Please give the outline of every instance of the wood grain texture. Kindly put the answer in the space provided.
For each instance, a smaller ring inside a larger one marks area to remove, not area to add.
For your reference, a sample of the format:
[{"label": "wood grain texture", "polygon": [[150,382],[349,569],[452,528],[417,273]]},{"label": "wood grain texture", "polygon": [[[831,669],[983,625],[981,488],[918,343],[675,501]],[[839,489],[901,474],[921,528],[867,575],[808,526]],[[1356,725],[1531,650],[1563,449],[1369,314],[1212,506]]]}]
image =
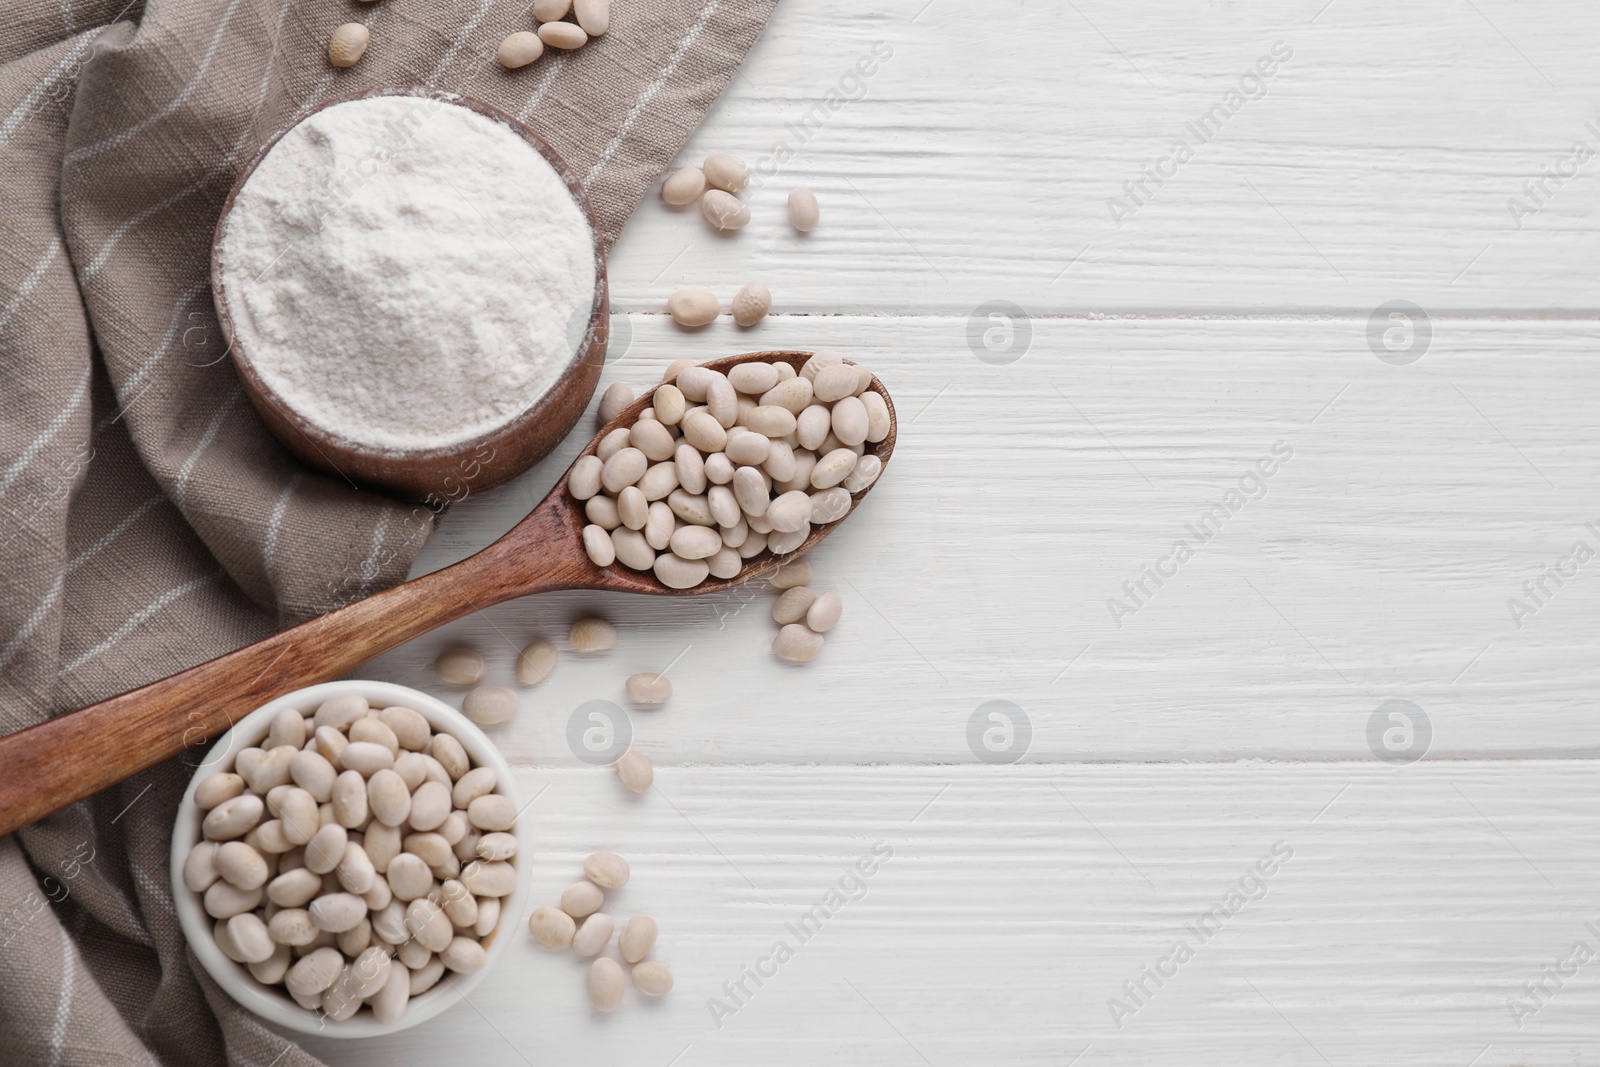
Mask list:
[{"label": "wood grain texture", "polygon": [[[692,162],[717,149],[743,154],[756,168],[752,226],[734,243],[656,202],[634,218],[613,259],[615,308],[653,308],[686,279],[730,293],[754,273],[764,276],[783,309],[943,313],[1004,297],[1036,313],[1369,310],[1390,299],[1407,298],[1438,314],[1522,310],[1592,315],[1597,306],[1590,271],[1573,268],[1596,259],[1600,133],[1593,127],[1600,77],[1587,46],[1600,29],[1600,10],[1574,0],[1527,7],[1502,0],[1391,5],[1362,0],[1226,5],[1181,2],[962,5],[946,0],[870,6],[824,0],[780,7],[731,90],[682,157]],[[1294,55],[1202,145],[1187,130],[1281,40]],[[1137,207],[1123,187],[1186,139],[1194,155]],[[798,183],[818,192],[823,223],[807,238],[782,223],[784,197]],[[894,52],[866,77],[854,67],[877,41]],[[1114,196],[1136,208],[1118,227],[1106,203]],[[1596,155],[1580,165],[1571,161],[1579,139]],[[1545,166],[1574,173],[1557,184],[1544,178]],[[1515,220],[1507,202],[1514,197],[1531,213]],[[1528,180],[1546,180],[1543,194],[1523,190]]]},{"label": "wood grain texture", "polygon": [[[333,1064],[452,1062],[465,1046],[478,1064],[607,1063],[696,1065],[782,1063],[977,1064],[1086,1064],[1395,1063],[1533,1063],[1588,1059],[1600,993],[1589,963],[1518,1029],[1506,1004],[1579,939],[1599,949],[1594,841],[1596,766],[1592,761],[1387,767],[1337,764],[1185,766],[923,767],[703,767],[664,770],[648,796],[626,794],[612,776],[563,768],[524,770],[517,783],[536,823],[530,906],[555,901],[590,849],[612,848],[630,857],[634,874],[626,889],[608,894],[608,914],[652,914],[662,930],[655,955],[675,969],[676,987],[664,1001],[647,1002],[630,988],[614,1016],[592,1014],[584,997],[582,961],[540,949],[527,937],[477,992],[430,1024],[386,1040],[309,1043]],[[849,897],[804,944],[790,929],[879,841],[893,852]],[[1107,1002],[1181,940],[1194,955],[1117,1028]],[[1244,888],[1235,914],[1207,922],[1204,944],[1185,927],[1217,907],[1280,841],[1293,855]],[[795,954],[736,1007],[723,989],[782,939]],[[737,1010],[714,1021],[711,997]]]},{"label": "wood grain texture", "polygon": [[[436,685],[428,663],[445,644],[463,640],[491,652],[492,681],[509,682],[514,652],[535,635],[561,640],[572,617],[598,609],[624,626],[619,650],[601,661],[570,656],[496,738],[514,760],[565,761],[565,716],[592,697],[620,700],[625,675],[675,664],[670,761],[965,761],[967,716],[991,698],[1020,704],[1035,726],[1030,759],[1370,758],[1366,722],[1384,700],[1410,699],[1432,718],[1435,756],[1595,755],[1600,745],[1591,699],[1600,682],[1589,622],[1600,602],[1597,559],[1516,624],[1506,603],[1580,540],[1600,548],[1587,523],[1600,521],[1600,438],[1586,412],[1600,381],[1590,326],[1573,322],[1440,324],[1428,354],[1412,367],[1391,367],[1372,356],[1360,326],[1339,319],[1034,321],[1032,349],[1014,365],[996,368],[974,357],[958,319],[783,316],[758,331],[770,343],[835,345],[875,368],[897,401],[902,429],[894,466],[842,531],[813,554],[818,587],[840,591],[845,618],[816,664],[798,671],[771,659],[770,592],[740,591],[683,603],[561,592],[484,611],[369,664],[366,674],[424,688]],[[500,534],[568,463],[574,442],[508,488],[457,504],[417,565],[432,570]],[[658,316],[632,316],[632,346],[609,364],[604,381],[651,382],[671,357],[750,343],[730,325],[689,336]],[[1294,452],[1208,543],[1186,532],[1279,441]],[[1184,538],[1195,553],[1132,614],[1115,619],[1106,604]]]}]

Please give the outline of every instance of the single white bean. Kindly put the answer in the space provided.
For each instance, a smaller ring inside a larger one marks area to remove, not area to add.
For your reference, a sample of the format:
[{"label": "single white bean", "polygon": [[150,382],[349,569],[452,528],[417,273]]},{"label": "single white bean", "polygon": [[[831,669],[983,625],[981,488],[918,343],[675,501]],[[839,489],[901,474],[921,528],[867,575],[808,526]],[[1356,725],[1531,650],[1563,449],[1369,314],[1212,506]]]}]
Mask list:
[{"label": "single white bean", "polygon": [[779,658],[792,663],[800,664],[810,662],[822,649],[824,642],[823,636],[798,623],[783,625],[772,644],[772,651]]},{"label": "single white bean", "polygon": [[402,1020],[410,997],[410,988],[414,973],[405,967],[391,967],[382,988],[367,1001],[379,1023],[392,1026]]},{"label": "single white bean", "polygon": [[589,36],[581,27],[572,23],[551,21],[542,23],[538,28],[538,35],[545,45],[564,50],[578,49],[587,43]]},{"label": "single white bean", "polygon": [[470,824],[484,831],[508,831],[514,826],[516,815],[516,806],[510,797],[500,794],[488,794],[475,799],[468,805],[467,816]]},{"label": "single white bean", "polygon": [[769,584],[775,589],[786,590],[810,584],[814,576],[812,565],[807,559],[802,558],[784,563],[769,576]]},{"label": "single white bean", "polygon": [[727,376],[738,392],[749,395],[760,396],[775,387],[778,382],[778,370],[773,364],[759,360],[737,364],[728,370]]},{"label": "single white bean", "polygon": [[285,984],[291,992],[303,995],[316,995],[327,989],[339,976],[344,965],[344,958],[337,949],[329,947],[317,949],[298,960],[288,971],[285,977]]},{"label": "single white bean", "polygon": [[620,964],[608,957],[601,957],[594,960],[590,967],[587,978],[587,987],[592,1006],[599,1011],[609,1013],[618,1007],[625,991],[626,978]]},{"label": "single white bean", "polygon": [[798,443],[804,448],[814,450],[818,448],[831,432],[832,416],[830,409],[825,406],[813,403],[798,414],[796,431]]},{"label": "single white bean", "polygon": [[498,898],[508,896],[516,886],[516,869],[510,862],[477,860],[466,865],[461,872],[460,881],[470,891],[479,896]]},{"label": "single white bean", "polygon": [[854,395],[858,379],[856,367],[850,364],[838,363],[821,368],[813,382],[814,399],[823,403],[833,403],[846,397]]},{"label": "single white bean", "polygon": [[600,458],[594,455],[587,455],[579,458],[574,464],[568,476],[568,490],[575,499],[586,500],[596,495],[601,488],[601,476],[604,464]]},{"label": "single white bean", "polygon": [[724,153],[713,153],[706,158],[701,169],[707,181],[713,188],[723,190],[729,193],[738,193],[748,185],[748,169],[744,162],[737,157]]},{"label": "single white bean", "polygon": [[395,899],[407,902],[427,896],[433,886],[432,872],[422,858],[409,852],[403,852],[391,859],[385,876]]},{"label": "single white bean", "polygon": [[663,996],[672,989],[674,980],[671,972],[667,965],[659,961],[647,961],[636,964],[631,970],[635,985],[643,994],[653,997]]},{"label": "single white bean", "polygon": [[679,325],[689,328],[698,328],[709,324],[719,317],[721,310],[720,302],[713,291],[703,288],[691,288],[674,291],[667,299],[667,311]]},{"label": "single white bean", "polygon": [[731,579],[737,576],[742,569],[742,560],[735,548],[731,547],[724,547],[707,559],[708,570],[712,576],[721,579]]},{"label": "single white bean", "polygon": [[[474,799],[492,793],[497,787],[497,775],[492,767],[479,767],[467,772],[458,779],[453,790],[452,800],[455,808],[466,810]],[[610,642],[596,647],[608,648],[615,644],[615,630],[602,620],[590,619],[574,625],[573,645],[581,651],[594,650],[585,648],[579,644],[577,632],[579,624],[585,622],[601,623],[610,630]]]},{"label": "single white bean", "polygon": [[615,552],[609,532],[602,526],[590,523],[583,528],[582,538],[585,551],[591,561],[598,567],[607,567],[615,561]]},{"label": "single white bean", "polygon": [[[706,494],[707,506],[716,524],[721,527],[733,526],[741,519],[741,508],[733,490],[725,486],[711,486]],[[695,555],[685,552],[678,553],[689,558],[701,558],[710,554],[721,546],[721,537],[718,533],[716,545],[711,546],[709,550]],[[758,435],[746,434],[747,438]],[[678,548],[674,543],[674,551]]]},{"label": "single white bean", "polygon": [[726,430],[737,423],[739,412],[739,395],[727,378],[719,373],[714,372],[707,386],[706,411]]},{"label": "single white bean", "polygon": [[674,206],[682,206],[692,203],[700,197],[707,187],[705,176],[699,168],[687,167],[676,171],[663,182],[661,192],[663,200]]},{"label": "single white bean", "polygon": [[624,528],[619,528],[611,532],[610,536],[616,559],[634,571],[648,571],[652,569],[657,556],[645,533]]},{"label": "single white bean", "polygon": [[625,690],[630,700],[637,704],[651,706],[660,706],[672,698],[672,682],[664,675],[653,672],[642,672],[630,676],[625,682]]},{"label": "single white bean", "polygon": [[374,817],[378,822],[388,826],[399,826],[409,816],[411,796],[404,781],[394,770],[386,768],[375,772],[368,781],[368,803]]},{"label": "single white bean", "polygon": [[312,920],[319,930],[336,933],[353,928],[366,916],[368,908],[365,901],[359,896],[349,893],[329,893],[314,899],[308,907]]},{"label": "single white bean", "polygon": [[767,515],[773,503],[769,496],[769,490],[760,470],[747,466],[738,468],[734,473],[733,482],[733,494],[741,510],[748,516],[758,517]]},{"label": "single white bean", "polygon": [[810,494],[811,507],[810,514],[810,522],[819,525],[833,522],[843,517],[849,512],[852,502],[851,496],[847,490],[837,486]]},{"label": "single white bean", "polygon": [[816,196],[807,187],[796,187],[788,193],[787,203],[789,218],[794,229],[802,233],[809,233],[817,225],[820,215],[820,209]]},{"label": "single white bean", "polygon": [[242,837],[260,822],[265,812],[265,805],[261,797],[253,794],[244,794],[222,802],[208,812],[202,824],[202,833],[207,840],[224,841]]},{"label": "single white bean", "polygon": [[516,31],[505,37],[497,48],[496,59],[500,64],[508,69],[517,69],[531,64],[541,56],[544,50],[544,44],[535,32],[528,31]]},{"label": "single white bean", "polygon": [[215,850],[213,864],[217,873],[235,887],[245,890],[257,889],[266,883],[269,872],[267,862],[257,850],[240,840],[224,842]]},{"label": "single white bean", "polygon": [[[680,464],[675,460],[671,462],[659,462],[650,466],[638,483],[637,487],[646,501],[652,503],[665,498],[682,483]],[[693,447],[683,443],[679,448],[687,448],[694,452]]]},{"label": "single white bean", "polygon": [[626,486],[635,484],[643,475],[649,465],[648,457],[637,448],[625,447],[616,452],[605,464],[602,473],[602,484],[608,493],[617,494]]},{"label": "single white bean", "polygon": [[797,586],[785,590],[774,603],[772,617],[780,626],[804,620],[811,606],[818,599],[818,593],[806,586]]},{"label": "single white bean", "polygon": [[486,961],[486,953],[481,943],[475,939],[457,936],[439,953],[439,959],[449,969],[461,974],[471,974],[481,969]]},{"label": "single white bean", "polygon": [[631,387],[623,382],[613,382],[603,393],[597,410],[598,422],[603,425],[612,421],[634,401],[635,395]]},{"label": "single white bean", "polygon": [[588,916],[578,928],[573,941],[573,948],[578,955],[587,957],[599,955],[610,941],[614,928],[614,919],[601,911]]},{"label": "single white bean", "polygon": [[824,633],[832,629],[838,622],[842,613],[842,600],[837,592],[830,591],[817,598],[807,611],[805,621],[808,628],[818,633]]},{"label": "single white bean", "polygon": [[681,490],[676,490],[667,497],[668,505],[677,517],[690,524],[704,526],[715,526],[715,519],[710,510],[708,497],[689,494]]},{"label": "single white bean", "polygon": [[691,588],[705,579],[709,572],[709,565],[702,559],[687,559],[671,552],[667,552],[658,556],[652,568],[656,578],[669,588],[678,589]]},{"label": "single white bean", "polygon": [[772,501],[767,510],[767,516],[776,532],[787,533],[800,530],[809,522],[811,503],[810,497],[805,493],[798,490],[782,494]]},{"label": "single white bean", "polygon": [[858,458],[851,471],[841,484],[850,493],[859,493],[871,486],[882,471],[882,461],[877,455],[867,454]]},{"label": "single white bean", "polygon": [[736,467],[729,458],[722,452],[716,452],[705,457],[704,462],[704,472],[707,481],[713,484],[727,484],[732,481]]},{"label": "single white bean", "polygon": [[563,951],[571,947],[576,930],[576,924],[571,916],[557,908],[546,906],[535,908],[529,919],[529,929],[535,941],[544,947],[554,950]]},{"label": "single white bean", "polygon": [[194,795],[194,802],[201,810],[208,811],[225,801],[241,795],[244,791],[245,785],[243,778],[239,774],[228,772],[217,772],[203,779],[197,784]]},{"label": "single white bean", "polygon": [[629,866],[624,858],[614,853],[606,852],[597,852],[586,857],[583,863],[584,871],[589,880],[602,888],[615,889],[625,886],[630,876]]},{"label": "single white bean", "polygon": [[631,964],[636,964],[646,957],[656,941],[658,934],[658,926],[655,920],[647,915],[635,915],[624,923],[618,939],[619,952],[624,960]]},{"label": "single white bean", "polygon": [[534,0],[532,7],[532,13],[536,22],[552,22],[561,20],[567,15],[572,5],[572,0]]},{"label": "single white bean", "polygon": [[702,214],[715,229],[722,231],[736,231],[748,224],[751,216],[749,206],[730,193],[719,189],[707,189],[701,199]]},{"label": "single white bean", "polygon": [[574,15],[580,27],[592,37],[600,36],[606,33],[609,27],[609,15],[610,11],[609,0],[574,0],[573,6]]},{"label": "single white bean", "polygon": [[560,896],[560,909],[574,919],[582,919],[596,913],[603,904],[603,891],[595,883],[585,880],[568,886]]},{"label": "single white bean", "polygon": [[182,880],[188,890],[195,893],[203,893],[221,877],[215,866],[215,858],[220,846],[216,841],[202,841],[191,848],[185,858],[182,870]]},{"label": "single white bean", "polygon": [[[469,692],[463,700],[462,711],[472,721],[481,725],[493,725],[506,722],[515,716],[518,710],[518,697],[512,690],[499,686],[478,686]],[[607,536],[608,547],[611,542]]]},{"label": "single white bean", "polygon": [[752,281],[743,286],[735,295],[731,302],[731,313],[737,325],[741,327],[751,327],[761,321],[770,311],[772,301],[771,292],[765,284],[759,281]]},{"label": "single white bean", "polygon": [[813,487],[819,489],[827,489],[842,483],[853,470],[858,458],[853,450],[841,447],[828,452],[817,462],[811,473],[810,482]]},{"label": "single white bean", "polygon": [[370,33],[367,27],[360,23],[352,22],[340,25],[335,29],[330,37],[327,49],[329,60],[335,67],[346,68],[353,66],[362,58],[370,42]]},{"label": "single white bean", "polygon": [[855,396],[847,396],[836,402],[831,410],[831,427],[833,433],[844,446],[857,446],[866,441],[869,430],[869,415],[861,399]]},{"label": "single white bean", "polygon": [[[608,650],[616,645],[617,631],[613,625],[603,619],[590,617],[576,620],[569,631],[569,641],[576,650],[582,652],[594,652]],[[463,806],[458,798],[457,806]]]},{"label": "single white bean", "polygon": [[628,748],[619,757],[614,765],[620,779],[626,788],[635,793],[644,793],[650,788],[653,781],[653,768],[649,759],[642,753],[632,748]]},{"label": "single white bean", "polygon": [[768,535],[768,549],[775,555],[784,555],[798,550],[809,536],[810,532],[810,524],[808,520],[799,530],[790,532],[774,531]]},{"label": "single white bean", "polygon": [[518,682],[527,686],[537,685],[549,677],[553,670],[558,658],[557,648],[547,640],[538,639],[531,642],[522,649],[517,658],[515,669]]},{"label": "single white bean", "polygon": [[440,906],[428,898],[420,898],[405,906],[405,928],[414,938],[431,952],[439,952],[449,945],[454,936],[454,928]]},{"label": "single white bean", "polygon": [[892,425],[892,421],[888,406],[882,395],[874,391],[869,390],[860,394],[859,398],[867,414],[868,425],[865,441],[872,443],[881,442],[887,437]]},{"label": "single white bean", "polygon": [[594,455],[603,462],[608,460],[618,451],[627,445],[629,438],[629,431],[627,427],[617,427],[605,434],[596,445]]},{"label": "single white bean", "polygon": [[[813,399],[813,384],[807,379],[798,376],[778,381],[759,396],[760,406],[779,406],[797,416],[811,404]],[[788,363],[781,366],[788,367]]]}]

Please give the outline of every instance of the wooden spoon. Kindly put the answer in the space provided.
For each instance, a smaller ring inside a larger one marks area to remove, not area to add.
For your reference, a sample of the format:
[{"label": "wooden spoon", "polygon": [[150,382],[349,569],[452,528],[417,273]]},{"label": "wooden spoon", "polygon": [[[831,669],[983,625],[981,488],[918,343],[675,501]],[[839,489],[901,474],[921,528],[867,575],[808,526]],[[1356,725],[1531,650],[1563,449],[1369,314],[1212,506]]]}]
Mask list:
[{"label": "wooden spoon", "polygon": [[[586,522],[581,503],[569,496],[565,473],[543,501],[507,534],[466,560],[394,587],[187,670],[0,739],[0,834],[9,833],[219,735],[256,707],[287,692],[338,677],[379,654],[483,607],[544,591],[581,588],[676,596],[718,592],[772,572],[782,561],[809,551],[844,520],[814,529],[798,549],[783,558],[764,552],[748,561],[735,579],[711,578],[686,591],[668,588],[649,573],[633,572],[619,563],[597,568],[582,548],[581,531]],[[719,372],[748,361],[784,361],[798,369],[813,353],[769,350],[704,363]],[[648,392],[603,428],[581,455],[591,455],[606,432],[631,424],[652,401]],[[888,437],[868,449],[888,465],[897,433],[893,403],[876,377],[871,386],[890,408]],[[871,489],[853,495],[851,513]]]}]

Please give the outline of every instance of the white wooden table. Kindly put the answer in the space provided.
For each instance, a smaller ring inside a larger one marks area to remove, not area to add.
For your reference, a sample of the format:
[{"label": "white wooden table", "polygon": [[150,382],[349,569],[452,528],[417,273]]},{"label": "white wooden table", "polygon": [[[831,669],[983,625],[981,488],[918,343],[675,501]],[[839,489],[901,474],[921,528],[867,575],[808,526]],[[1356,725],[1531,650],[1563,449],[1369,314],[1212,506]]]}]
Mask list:
[{"label": "white wooden table", "polygon": [[[809,669],[773,661],[768,590],[688,602],[557,594],[490,609],[374,662],[367,673],[442,693],[426,664],[448,642],[479,646],[506,683],[516,649],[537,634],[563,645],[563,662],[498,735],[534,805],[533,896],[551,904],[588,851],[613,848],[633,861],[634,879],[609,910],[654,914],[678,986],[661,1003],[628,996],[611,1017],[588,1010],[581,962],[520,943],[471,1001],[394,1040],[310,1043],[329,1063],[622,1064],[1447,1064],[1594,1063],[1599,1049],[1600,957],[1600,726],[1595,628],[1600,608],[1600,362],[1596,362],[1598,8],[1575,0],[1193,4],[1180,0],[874,4],[786,3],[683,159],[727,149],[762,170],[751,227],[730,241],[650,197],[627,228],[610,266],[620,342],[602,382],[655,383],[668,360],[778,347],[838,347],[880,371],[901,413],[896,460],[866,507],[814,555],[819,585],[843,594],[845,620]],[[657,763],[656,789],[636,798],[568,748],[568,717],[593,698],[620,702],[626,674],[670,666],[672,703],[630,716],[636,744]],[[534,472],[454,508],[418,564],[421,573],[460,559],[508,529],[547,490],[581,445],[580,433]],[[777,312],[756,330],[679,331],[662,313],[671,289],[706,284],[725,296],[757,275],[771,284]],[[592,660],[566,650],[566,625],[590,611],[619,623],[619,648]],[[783,197],[797,183],[818,191],[823,225],[803,239],[783,223]],[[844,878],[851,898],[803,941],[790,927]],[[848,874],[873,848],[892,852],[856,890]],[[1426,309],[1389,320],[1393,300]]]}]

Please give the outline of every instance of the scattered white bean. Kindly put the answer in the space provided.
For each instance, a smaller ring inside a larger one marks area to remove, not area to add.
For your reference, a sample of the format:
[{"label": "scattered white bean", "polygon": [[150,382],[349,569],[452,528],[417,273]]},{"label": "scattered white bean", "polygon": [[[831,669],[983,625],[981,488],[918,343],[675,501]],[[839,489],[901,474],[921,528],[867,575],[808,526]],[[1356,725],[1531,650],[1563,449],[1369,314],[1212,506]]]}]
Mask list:
[{"label": "scattered white bean", "polygon": [[618,758],[615,765],[618,776],[626,788],[635,793],[642,793],[647,791],[653,783],[653,767],[649,759],[642,753],[632,748],[628,748]]},{"label": "scattered white bean", "polygon": [[743,286],[735,295],[731,303],[731,313],[737,325],[741,327],[752,327],[768,314],[772,301],[770,289],[761,281],[752,281]]},{"label": "scattered white bean", "polygon": [[538,28],[538,36],[545,45],[554,48],[565,50],[578,49],[588,42],[589,36],[581,26],[572,23],[551,21],[542,23]]},{"label": "scattered white bean", "polygon": [[519,683],[529,686],[537,685],[549,677],[553,670],[558,658],[557,649],[550,641],[539,639],[531,642],[521,650],[516,661],[516,675]]},{"label": "scattered white bean", "polygon": [[775,655],[788,662],[799,664],[810,662],[823,649],[824,637],[799,623],[783,625],[772,644],[772,650]]},{"label": "scattered white bean", "polygon": [[370,42],[370,33],[366,26],[353,22],[340,25],[332,33],[327,48],[327,53],[330,61],[335,67],[346,68],[353,66],[362,58]]},{"label": "scattered white bean", "polygon": [[585,858],[583,865],[586,876],[598,886],[608,889],[622,888],[627,883],[630,873],[629,866],[624,858],[614,853],[601,852],[592,854]]},{"label": "scattered white bean", "polygon": [[787,199],[788,213],[792,226],[801,233],[808,233],[815,228],[819,220],[820,210],[816,196],[806,187],[797,187],[790,191]]},{"label": "scattered white bean", "polygon": [[676,171],[663,182],[661,192],[662,197],[669,205],[682,206],[692,203],[700,197],[707,187],[705,175],[699,168],[687,167]]},{"label": "scattered white bean", "polygon": [[715,229],[722,231],[736,231],[748,224],[751,216],[749,206],[731,193],[711,187],[701,197],[702,214]]},{"label": "scattered white bean", "polygon": [[673,986],[673,976],[667,965],[658,961],[647,961],[636,964],[631,970],[635,985],[643,994],[653,997],[664,996]]},{"label": "scattered white bean", "polygon": [[560,951],[571,947],[576,931],[576,924],[573,918],[563,911],[554,907],[545,906],[534,909],[529,919],[529,929],[536,942],[547,948]]},{"label": "scattered white bean", "polygon": [[510,34],[501,41],[496,53],[496,59],[503,66],[509,69],[517,69],[528,65],[539,59],[544,50],[544,43],[536,33],[528,31],[518,31]]},{"label": "scattered white bean", "polygon": [[[595,652],[609,650],[615,646],[617,639],[617,632],[615,627],[607,621],[597,618],[584,618],[575,622],[569,632],[569,641],[575,650],[582,652]],[[462,806],[458,799],[457,806]]]},{"label": "scattered white bean", "polygon": [[601,911],[588,916],[578,928],[573,941],[573,949],[581,956],[595,956],[602,952],[610,940],[614,929],[614,919]]},{"label": "scattered white bean", "polygon": [[638,963],[648,955],[658,936],[658,927],[656,921],[648,915],[637,915],[628,919],[624,924],[618,938],[619,951],[623,959],[632,965]]},{"label": "scattered white bean", "polygon": [[563,892],[560,898],[560,906],[562,911],[575,919],[583,919],[597,912],[603,904],[603,891],[595,883],[586,880],[569,885]]},{"label": "scattered white bean", "polygon": [[718,318],[721,312],[720,302],[713,291],[703,288],[689,288],[675,291],[668,296],[667,309],[672,318],[680,325],[690,328],[705,326]]},{"label": "scattered white bean", "polygon": [[[487,665],[482,655],[473,649],[462,647],[454,647],[443,650],[434,662],[434,669],[439,678],[447,684],[464,686],[476,684],[486,675]],[[597,468],[595,491],[599,489]]]},{"label": "scattered white bean", "polygon": [[596,1010],[610,1013],[619,1005],[625,990],[626,978],[619,963],[608,957],[601,957],[594,960],[588,972],[587,986],[591,1002]]},{"label": "scattered white bean", "polygon": [[737,193],[743,190],[748,183],[748,169],[743,161],[736,157],[725,153],[713,153],[706,158],[701,168],[707,181],[712,187],[731,193]]},{"label": "scattered white bean", "polygon": [[469,692],[463,700],[462,711],[471,720],[481,725],[493,725],[506,722],[516,715],[518,708],[518,697],[512,690],[499,686],[478,686]]}]

